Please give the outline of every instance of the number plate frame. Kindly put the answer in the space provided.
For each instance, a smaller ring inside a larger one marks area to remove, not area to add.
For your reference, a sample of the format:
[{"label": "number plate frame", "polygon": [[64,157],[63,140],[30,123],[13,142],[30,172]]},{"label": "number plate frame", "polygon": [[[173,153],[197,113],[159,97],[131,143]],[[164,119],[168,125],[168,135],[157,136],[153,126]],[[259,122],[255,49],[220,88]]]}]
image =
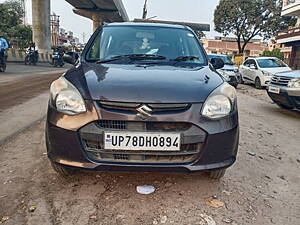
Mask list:
[{"label": "number plate frame", "polygon": [[[182,137],[180,133],[174,133],[148,132],[104,132],[103,138],[104,148],[106,150],[114,150],[137,151],[180,151],[181,141],[182,141]],[[138,145],[134,146],[132,142],[134,137],[138,137]],[[168,147],[167,138],[171,138],[171,146]],[[148,139],[148,143],[146,146],[145,142],[142,146],[142,140],[144,137],[144,142]],[[162,147],[160,143],[160,138],[163,138],[164,143]],[[158,142],[157,146],[154,146],[156,141],[154,139],[157,138]],[[149,147],[149,141],[150,140],[151,144]],[[121,142],[122,138],[119,137],[123,137],[123,141]],[[128,140],[130,142],[127,144]],[[113,141],[114,141],[114,145],[113,146]],[[113,140],[113,138],[117,138],[115,139]],[[178,143],[176,144],[173,143]]]},{"label": "number plate frame", "polygon": [[268,90],[270,93],[280,94],[280,88],[279,87],[270,86],[269,85]]}]

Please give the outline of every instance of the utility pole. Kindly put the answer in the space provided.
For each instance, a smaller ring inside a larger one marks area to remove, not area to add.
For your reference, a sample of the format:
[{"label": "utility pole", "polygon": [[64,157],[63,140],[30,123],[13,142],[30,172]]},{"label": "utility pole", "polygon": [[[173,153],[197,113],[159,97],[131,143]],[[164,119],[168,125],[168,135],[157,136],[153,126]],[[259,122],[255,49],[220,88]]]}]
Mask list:
[{"label": "utility pole", "polygon": [[83,31],[82,36],[83,43],[81,44],[85,44],[85,39],[86,35]]},{"label": "utility pole", "polygon": [[145,0],[143,11],[143,14],[142,19],[146,19],[147,17],[147,1],[149,0]]}]

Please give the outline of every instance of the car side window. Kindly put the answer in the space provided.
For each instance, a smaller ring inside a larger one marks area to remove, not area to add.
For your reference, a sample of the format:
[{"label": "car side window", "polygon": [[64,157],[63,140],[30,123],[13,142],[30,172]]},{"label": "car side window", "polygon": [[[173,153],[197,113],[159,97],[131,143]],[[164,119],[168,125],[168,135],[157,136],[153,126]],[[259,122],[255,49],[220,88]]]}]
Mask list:
[{"label": "car side window", "polygon": [[255,60],[251,60],[254,62],[252,64],[256,67],[254,68],[258,68],[257,65],[257,64]]},{"label": "car side window", "polygon": [[250,66],[249,61],[251,60],[246,60],[243,65],[246,67],[249,67]]},{"label": "car side window", "polygon": [[251,59],[249,61],[249,67],[254,66],[256,68],[257,68],[257,64],[256,64],[255,60]]}]

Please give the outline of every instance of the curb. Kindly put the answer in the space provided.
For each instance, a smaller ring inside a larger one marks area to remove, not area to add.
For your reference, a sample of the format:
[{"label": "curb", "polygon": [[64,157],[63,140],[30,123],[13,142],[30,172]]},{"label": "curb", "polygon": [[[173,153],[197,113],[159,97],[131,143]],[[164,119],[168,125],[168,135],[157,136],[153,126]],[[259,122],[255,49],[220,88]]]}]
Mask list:
[{"label": "curb", "polygon": [[6,137],[1,140],[0,141],[0,146],[3,145],[9,141],[14,137],[15,137],[24,131],[28,129],[29,129],[35,125],[39,122],[43,121],[46,117],[46,115],[43,115],[43,116],[39,118],[27,125],[21,128],[17,131],[15,133],[11,134],[10,135]]}]

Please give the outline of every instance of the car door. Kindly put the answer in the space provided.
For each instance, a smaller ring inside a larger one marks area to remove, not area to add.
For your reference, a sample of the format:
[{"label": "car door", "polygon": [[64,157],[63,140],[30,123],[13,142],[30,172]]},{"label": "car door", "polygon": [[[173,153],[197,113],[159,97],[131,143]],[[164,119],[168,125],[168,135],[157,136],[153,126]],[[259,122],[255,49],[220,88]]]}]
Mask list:
[{"label": "car door", "polygon": [[249,60],[247,60],[240,66],[239,71],[244,81],[248,81],[249,79]]},{"label": "car door", "polygon": [[249,64],[248,77],[250,80],[250,81],[254,83],[256,76],[257,78],[257,75],[258,71],[259,73],[258,68],[256,61],[253,59],[249,59]]}]

